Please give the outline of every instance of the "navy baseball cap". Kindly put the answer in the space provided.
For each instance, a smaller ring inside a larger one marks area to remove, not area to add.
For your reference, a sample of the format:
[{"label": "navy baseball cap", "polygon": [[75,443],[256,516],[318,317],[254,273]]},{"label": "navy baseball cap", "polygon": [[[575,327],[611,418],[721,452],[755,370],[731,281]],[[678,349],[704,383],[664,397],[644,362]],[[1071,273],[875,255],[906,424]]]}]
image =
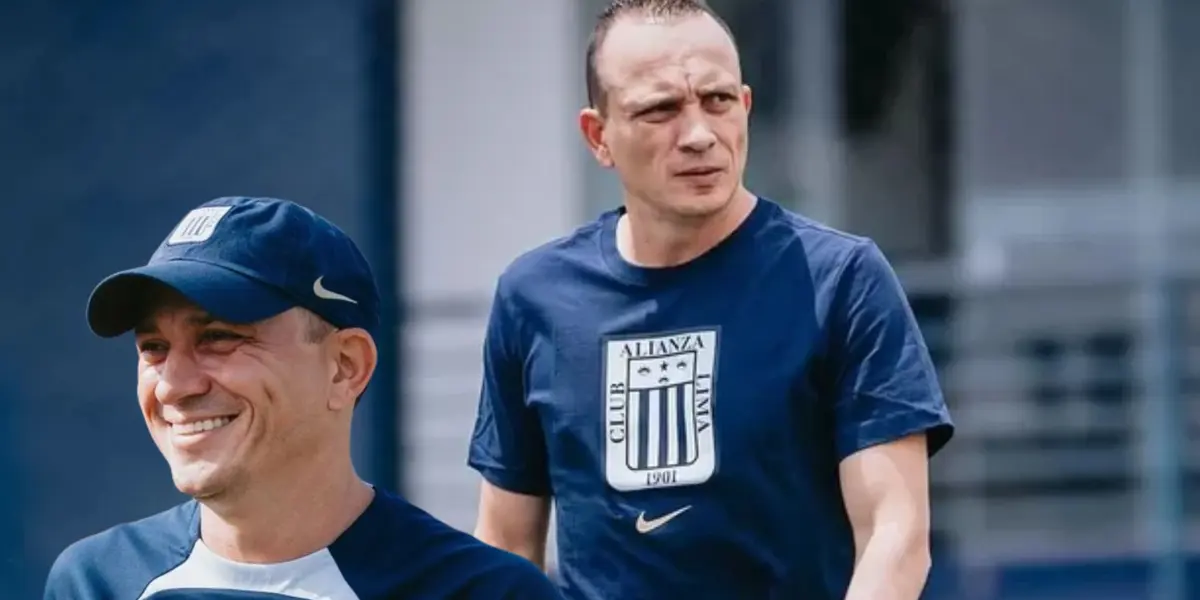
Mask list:
[{"label": "navy baseball cap", "polygon": [[143,266],[115,273],[102,280],[91,293],[87,309],[88,325],[97,336],[112,338],[128,332],[147,314],[146,295],[158,285],[169,286],[219,320],[246,324],[271,317],[294,307],[305,307],[336,327],[374,329],[379,323],[379,293],[369,265],[351,238],[332,223],[307,208],[290,201],[272,198],[224,197],[208,201],[186,214]]}]

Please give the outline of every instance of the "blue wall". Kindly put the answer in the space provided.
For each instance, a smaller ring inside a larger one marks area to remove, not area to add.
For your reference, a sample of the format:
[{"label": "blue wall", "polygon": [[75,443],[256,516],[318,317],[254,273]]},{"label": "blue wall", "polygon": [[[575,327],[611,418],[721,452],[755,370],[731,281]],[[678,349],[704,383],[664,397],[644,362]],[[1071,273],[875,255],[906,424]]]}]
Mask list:
[{"label": "blue wall", "polygon": [[[273,195],[305,203],[339,223],[368,249],[389,299],[394,297],[393,223],[394,57],[379,55],[391,43],[392,3],[344,0],[282,0],[179,2],[132,0],[113,2],[6,0],[0,9],[0,291],[0,522],[6,552],[0,556],[0,598],[37,597],[50,562],[71,541],[120,521],[141,517],[181,500],[142,424],[134,394],[134,356],[130,340],[104,341],[91,338],[83,321],[84,304],[92,285],[108,272],[142,262],[187,208],[219,195]],[[366,426],[357,457],[365,474],[385,486],[395,487],[393,369],[385,368],[359,418]]]}]

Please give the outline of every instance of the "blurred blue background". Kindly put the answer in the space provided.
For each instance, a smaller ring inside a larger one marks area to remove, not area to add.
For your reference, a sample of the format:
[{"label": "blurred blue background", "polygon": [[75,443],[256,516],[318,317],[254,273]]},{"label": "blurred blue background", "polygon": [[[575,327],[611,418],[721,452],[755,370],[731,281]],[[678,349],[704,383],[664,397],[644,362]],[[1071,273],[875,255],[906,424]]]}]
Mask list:
[{"label": "blurred blue background", "polygon": [[[104,274],[142,262],[187,208],[218,195],[271,195],[306,203],[344,227],[366,248],[387,297],[385,367],[357,417],[356,459],[363,474],[465,530],[473,527],[478,479],[463,465],[478,386],[479,346],[494,278],[513,256],[610,208],[620,199],[616,179],[590,163],[573,120],[583,102],[582,47],[601,1],[291,0],[96,3],[77,0],[5,0],[0,6],[0,441],[0,598],[38,598],[48,565],[67,543],[116,523],[138,518],[181,500],[135,409],[132,345],[91,338],[82,317],[88,292]],[[1200,2],[1182,0],[713,0],[738,35],[747,80],[756,90],[749,178],[752,189],[836,226],[875,238],[898,269],[930,341],[961,433],[934,463],[935,567],[928,598],[995,600],[1183,600],[1200,594],[1200,243]]]}]

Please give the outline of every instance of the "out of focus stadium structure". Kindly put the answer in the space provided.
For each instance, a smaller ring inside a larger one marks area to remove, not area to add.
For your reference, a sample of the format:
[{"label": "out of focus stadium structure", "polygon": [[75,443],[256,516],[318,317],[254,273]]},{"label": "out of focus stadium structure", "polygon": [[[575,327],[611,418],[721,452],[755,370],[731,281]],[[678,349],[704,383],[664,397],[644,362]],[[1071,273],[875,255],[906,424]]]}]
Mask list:
[{"label": "out of focus stadium structure", "polygon": [[[0,598],[36,598],[50,561],[70,541],[114,523],[140,517],[179,500],[133,406],[132,352],[88,337],[81,313],[90,285],[106,272],[144,259],[183,209],[217,194],[275,195],[295,199],[331,216],[366,245],[393,307],[382,348],[390,361],[361,409],[358,456],[363,473],[465,530],[473,525],[477,478],[463,464],[477,396],[482,327],[494,277],[516,254],[575,226],[619,201],[615,180],[589,163],[573,118],[583,100],[582,47],[600,0],[409,1],[87,2],[19,0],[0,4],[0,177],[2,221],[0,387]],[[739,37],[747,81],[755,88],[750,181],[755,190],[834,225],[875,238],[898,267],[938,362],[960,435],[933,464],[937,558],[929,598],[996,600],[1178,600],[1200,597],[1200,123],[1200,3],[1183,0],[713,0]]]}]

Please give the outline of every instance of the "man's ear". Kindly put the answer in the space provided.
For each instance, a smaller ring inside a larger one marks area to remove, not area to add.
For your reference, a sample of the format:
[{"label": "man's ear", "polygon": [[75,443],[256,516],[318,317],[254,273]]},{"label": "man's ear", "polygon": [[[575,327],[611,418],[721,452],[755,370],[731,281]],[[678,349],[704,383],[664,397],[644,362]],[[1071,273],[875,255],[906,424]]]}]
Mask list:
[{"label": "man's ear", "polygon": [[581,110],[579,116],[579,127],[586,144],[598,163],[605,168],[612,168],[614,164],[608,147],[604,139],[605,119],[596,108],[589,107]]},{"label": "man's ear", "polygon": [[328,407],[332,410],[340,410],[354,407],[359,397],[363,394],[377,366],[378,358],[378,349],[372,337],[367,331],[357,328],[334,331],[333,348],[336,364],[333,385],[335,393],[331,395]]}]

